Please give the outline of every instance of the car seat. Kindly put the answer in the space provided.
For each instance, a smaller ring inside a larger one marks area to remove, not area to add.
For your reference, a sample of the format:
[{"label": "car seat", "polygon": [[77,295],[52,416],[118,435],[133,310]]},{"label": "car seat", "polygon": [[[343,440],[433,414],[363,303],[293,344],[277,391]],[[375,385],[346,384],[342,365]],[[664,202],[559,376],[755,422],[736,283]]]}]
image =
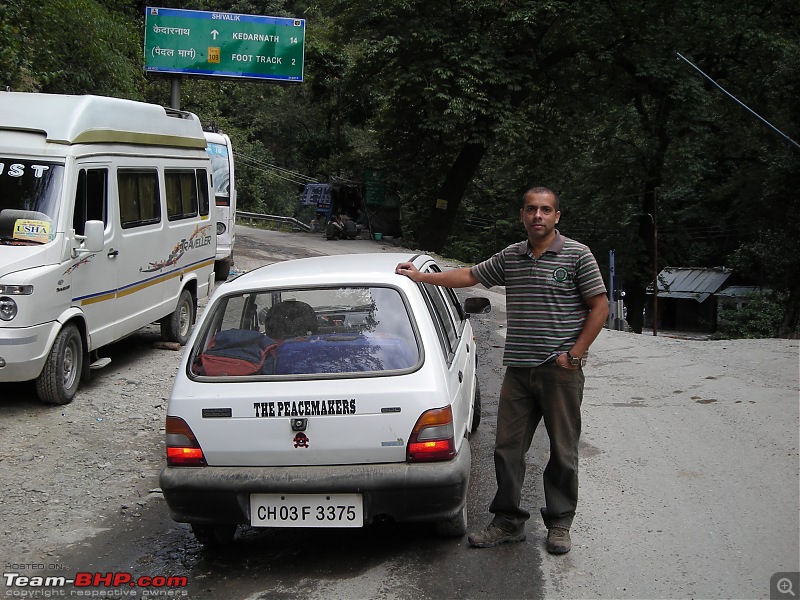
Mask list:
[{"label": "car seat", "polygon": [[307,303],[294,300],[286,300],[278,303],[269,308],[264,320],[264,332],[273,339],[279,340],[316,334],[318,330],[318,321],[314,309]]}]

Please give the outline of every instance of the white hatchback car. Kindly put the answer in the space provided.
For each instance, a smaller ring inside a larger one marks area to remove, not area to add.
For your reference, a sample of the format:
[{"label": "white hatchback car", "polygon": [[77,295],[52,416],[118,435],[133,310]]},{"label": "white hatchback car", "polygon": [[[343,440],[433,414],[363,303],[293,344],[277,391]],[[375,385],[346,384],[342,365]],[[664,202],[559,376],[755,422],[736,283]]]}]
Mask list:
[{"label": "white hatchback car", "polygon": [[239,524],[261,527],[360,527],[381,519],[434,522],[441,535],[462,536],[466,530],[466,502],[471,460],[469,434],[478,427],[481,416],[480,394],[476,374],[476,349],[468,314],[490,311],[487,298],[468,298],[462,307],[452,290],[414,282],[393,272],[398,262],[411,261],[421,270],[441,270],[429,256],[389,253],[308,258],[272,264],[241,276],[218,287],[187,346],[169,403],[166,424],[167,465],[161,472],[160,483],[173,520],[190,523],[197,539],[208,545],[231,541]]}]

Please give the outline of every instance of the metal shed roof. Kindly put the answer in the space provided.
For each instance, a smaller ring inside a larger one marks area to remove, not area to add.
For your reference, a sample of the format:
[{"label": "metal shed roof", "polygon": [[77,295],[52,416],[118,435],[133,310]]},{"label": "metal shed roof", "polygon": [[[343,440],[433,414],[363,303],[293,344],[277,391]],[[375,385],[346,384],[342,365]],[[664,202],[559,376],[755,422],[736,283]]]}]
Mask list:
[{"label": "metal shed roof", "polygon": [[[658,297],[688,299],[693,299],[701,303],[721,289],[731,274],[731,270],[720,268],[713,269],[701,268],[666,267],[658,274]],[[652,284],[648,289],[648,293],[652,295]]]}]

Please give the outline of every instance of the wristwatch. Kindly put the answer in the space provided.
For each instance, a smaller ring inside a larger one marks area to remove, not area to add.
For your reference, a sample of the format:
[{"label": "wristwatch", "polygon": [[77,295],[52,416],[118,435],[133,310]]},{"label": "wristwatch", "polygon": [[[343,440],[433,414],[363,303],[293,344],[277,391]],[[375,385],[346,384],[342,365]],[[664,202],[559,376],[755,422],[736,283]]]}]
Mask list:
[{"label": "wristwatch", "polygon": [[585,366],[586,359],[582,357],[576,357],[572,355],[568,350],[566,353],[567,359],[570,365],[577,366]]}]

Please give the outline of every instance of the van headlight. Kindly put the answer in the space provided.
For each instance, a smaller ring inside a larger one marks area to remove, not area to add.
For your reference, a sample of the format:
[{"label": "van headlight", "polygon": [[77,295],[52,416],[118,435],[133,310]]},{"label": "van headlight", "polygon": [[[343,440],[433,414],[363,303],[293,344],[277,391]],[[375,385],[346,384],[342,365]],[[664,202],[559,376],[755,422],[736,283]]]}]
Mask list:
[{"label": "van headlight", "polygon": [[0,298],[0,320],[7,321],[11,321],[17,315],[18,309],[16,302],[11,297],[4,296]]},{"label": "van headlight", "polygon": [[221,235],[225,233],[226,229],[226,225],[219,221],[216,224],[216,231],[217,235]]}]

